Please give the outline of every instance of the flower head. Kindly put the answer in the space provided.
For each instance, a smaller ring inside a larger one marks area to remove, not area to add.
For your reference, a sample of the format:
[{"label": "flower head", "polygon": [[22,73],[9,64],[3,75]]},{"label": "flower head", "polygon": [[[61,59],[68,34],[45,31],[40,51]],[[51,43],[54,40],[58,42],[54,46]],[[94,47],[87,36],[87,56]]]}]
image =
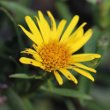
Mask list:
[{"label": "flower head", "polygon": [[54,17],[49,10],[47,13],[50,19],[51,23],[49,26],[49,24],[43,15],[41,11],[38,11],[38,18],[36,15],[37,26],[35,23],[31,18],[32,17],[27,16],[26,15],[25,20],[30,30],[31,31],[26,30],[22,25],[19,25],[20,27],[23,31],[33,42],[33,48],[29,48],[21,52],[24,53],[29,54],[32,56],[31,58],[23,57],[20,58],[20,62],[24,64],[29,64],[34,66],[39,67],[44,70],[52,73],[55,77],[59,84],[60,85],[64,84],[63,83],[63,80],[61,76],[62,73],[67,79],[72,81],[77,84],[78,82],[74,75],[68,70],[71,69],[88,78],[93,81],[94,81],[94,79],[90,73],[88,71],[95,73],[96,73],[96,70],[92,68],[85,66],[85,65],[81,63],[84,62],[90,61],[96,58],[98,58],[102,57],[98,54],[90,54],[92,53],[84,54],[75,54],[75,52],[79,50],[91,37],[92,33],[92,29],[88,29],[84,34],[84,27],[86,24],[85,22],[81,25],[75,30],[75,28],[78,22],[79,18],[79,16],[74,16],[70,23],[64,31],[64,28],[66,24],[66,20],[61,20],[57,27]]}]

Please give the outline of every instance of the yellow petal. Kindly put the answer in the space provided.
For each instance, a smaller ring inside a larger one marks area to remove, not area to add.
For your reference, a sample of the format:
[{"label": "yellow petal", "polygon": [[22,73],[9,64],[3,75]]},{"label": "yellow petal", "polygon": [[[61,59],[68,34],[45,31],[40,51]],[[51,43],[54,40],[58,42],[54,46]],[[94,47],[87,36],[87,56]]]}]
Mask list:
[{"label": "yellow petal", "polygon": [[63,80],[60,75],[57,71],[54,71],[54,73],[55,77],[59,84],[60,85],[64,84],[63,83]]},{"label": "yellow petal", "polygon": [[100,58],[102,56],[99,54],[78,54],[71,56],[71,60],[69,61],[73,63],[76,62],[84,62],[94,60],[96,58]]},{"label": "yellow petal", "polygon": [[22,30],[34,43],[38,45],[41,43],[37,38],[38,37],[34,35],[28,31],[21,25],[18,26],[22,29]]},{"label": "yellow petal", "polygon": [[34,44],[32,46],[37,52],[38,50],[38,46]]},{"label": "yellow petal", "polygon": [[51,27],[52,25],[51,29],[55,31],[56,31],[56,23],[54,18],[50,11],[47,11],[47,13],[51,21]]},{"label": "yellow petal", "polygon": [[96,73],[96,70],[92,68],[86,66],[80,63],[74,63],[74,65],[78,67],[92,72]]},{"label": "yellow petal", "polygon": [[50,27],[47,21],[44,17],[41,11],[38,11],[39,20],[37,17],[35,17],[36,19],[41,33],[45,43],[49,43],[48,42],[50,38]]},{"label": "yellow petal", "polygon": [[20,62],[24,64],[28,64],[39,67],[43,69],[44,69],[44,65],[43,67],[42,63],[39,62],[30,58],[22,57],[19,59]]},{"label": "yellow petal", "polygon": [[56,40],[57,39],[56,36],[56,23],[54,18],[50,11],[47,11],[47,13],[50,19],[51,23],[51,32],[50,30],[51,35],[50,36],[52,40]]},{"label": "yellow petal", "polygon": [[62,22],[61,20],[58,26],[56,34],[58,34],[56,36],[58,41],[61,37],[62,33],[64,29],[64,25],[65,26],[67,21],[66,20],[62,20]]},{"label": "yellow petal", "polygon": [[68,38],[77,24],[79,19],[79,16],[75,15],[77,16],[74,16],[67,28],[62,36],[61,41],[62,42],[68,41],[67,40]]},{"label": "yellow petal", "polygon": [[69,44],[66,44],[70,47],[73,46],[75,42],[79,41],[81,38],[82,36],[83,38],[84,30],[82,27],[77,33],[70,37],[68,41],[66,42]]},{"label": "yellow petal", "polygon": [[40,56],[35,50],[31,49],[27,49],[23,51],[21,51],[21,53],[25,53],[30,54],[35,58],[35,60],[42,62],[42,58]]},{"label": "yellow petal", "polygon": [[73,53],[80,49],[91,37],[92,33],[93,33],[91,29],[89,29],[84,35],[83,37],[76,42],[74,42],[72,47],[71,48],[71,53]]},{"label": "yellow petal", "polygon": [[39,31],[36,25],[33,20],[32,20],[30,16],[26,16],[25,19],[28,26],[33,34],[36,38],[36,41],[37,39],[39,44],[43,43],[43,40]]},{"label": "yellow petal", "polygon": [[83,23],[71,34],[70,38],[70,40],[72,36],[73,38],[78,34],[80,30],[84,29],[84,26],[88,23],[85,22]]},{"label": "yellow petal", "polygon": [[78,27],[75,31],[76,32],[73,32],[71,36],[69,38],[67,42],[68,42],[69,46],[73,46],[73,44],[77,41],[82,37],[83,37],[84,31],[83,27],[88,23],[84,22],[83,24]]},{"label": "yellow petal", "polygon": [[92,75],[88,72],[78,68],[74,67],[73,66],[73,70],[86,77],[93,81],[94,81],[94,79]]},{"label": "yellow petal", "polygon": [[76,85],[78,83],[77,79],[71,74],[73,73],[71,73],[66,69],[61,68],[59,71],[64,75],[67,79],[73,81]]}]

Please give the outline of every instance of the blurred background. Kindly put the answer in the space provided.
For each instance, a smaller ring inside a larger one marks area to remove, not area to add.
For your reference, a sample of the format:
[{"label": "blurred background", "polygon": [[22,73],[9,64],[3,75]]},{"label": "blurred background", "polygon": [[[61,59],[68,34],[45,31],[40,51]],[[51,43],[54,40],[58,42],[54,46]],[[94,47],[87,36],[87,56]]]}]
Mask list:
[{"label": "blurred background", "polygon": [[[0,110],[110,110],[110,55],[109,57],[110,51],[110,0],[0,0]],[[63,18],[67,19],[69,23],[74,15],[78,14],[80,17],[80,21],[78,25],[86,21],[88,24],[85,29],[91,28],[95,31],[92,37],[89,41],[80,51],[94,53],[100,53],[102,56],[101,60],[95,60],[88,64],[88,65],[97,69],[97,73],[98,74],[94,75],[95,79],[95,83],[93,83],[87,79],[82,76],[78,76],[79,82],[78,86],[73,84],[73,83],[66,80],[63,86],[59,86],[54,79],[50,79],[45,83],[41,84],[42,80],[37,79],[33,79],[29,77],[25,76],[21,78],[10,78],[9,76],[17,73],[24,74],[24,73],[29,75],[34,74],[36,75],[37,73],[42,74],[42,72],[39,68],[35,68],[27,65],[20,64],[19,61],[20,55],[20,51],[27,47],[31,47],[32,42],[25,36],[18,26],[18,24],[22,24],[23,26],[27,27],[24,18],[27,15],[31,16],[34,20],[34,16],[38,14],[37,13],[38,10],[41,10],[46,16],[46,11],[49,10],[52,12],[57,21],[59,21]]]}]

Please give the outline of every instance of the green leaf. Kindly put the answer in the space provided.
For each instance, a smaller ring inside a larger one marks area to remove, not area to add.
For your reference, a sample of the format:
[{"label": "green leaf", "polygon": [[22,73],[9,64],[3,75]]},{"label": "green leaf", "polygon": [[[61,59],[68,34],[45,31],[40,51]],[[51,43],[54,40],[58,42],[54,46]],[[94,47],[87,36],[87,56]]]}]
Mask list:
[{"label": "green leaf", "polygon": [[11,109],[12,110],[27,110],[26,106],[24,105],[23,101],[19,95],[14,91],[10,88],[5,91],[5,95],[6,95],[8,100],[7,100],[9,105]]},{"label": "green leaf", "polygon": [[65,100],[65,103],[68,109],[69,110],[76,110],[72,100],[67,100],[69,99]]},{"label": "green leaf", "polygon": [[34,110],[33,106],[28,98],[28,97],[23,98],[18,95],[12,88],[8,88],[5,92],[5,96],[6,95],[8,100],[7,100],[10,108],[12,109],[10,110]]},{"label": "green leaf", "polygon": [[72,97],[76,98],[81,99],[91,100],[92,98],[92,97],[88,95],[75,90],[62,88],[58,89],[60,88],[51,88],[43,87],[42,85],[41,89],[47,92],[59,95],[67,97]]},{"label": "green leaf", "polygon": [[98,40],[99,40],[101,35],[101,31],[96,27],[94,27],[93,30],[93,34],[91,38],[84,46],[84,51],[87,52],[92,52],[96,53],[98,50]]},{"label": "green leaf", "polygon": [[92,100],[94,101],[87,101],[86,104],[88,106],[86,106],[88,110],[110,110],[105,108],[107,107],[104,107],[101,103],[96,100]]},{"label": "green leaf", "polygon": [[[105,107],[105,110],[110,110],[110,88],[97,86],[96,87],[95,86],[93,90],[92,88],[91,94],[95,97],[95,102],[96,100],[99,104],[100,103],[101,106]],[[104,109],[103,108],[103,110],[104,110]]]},{"label": "green leaf", "polygon": [[68,20],[69,22],[72,18],[72,15],[69,9],[67,4],[59,0],[57,0],[55,4],[56,9],[58,12],[61,18],[64,18]]},{"label": "green leaf", "polygon": [[28,109],[26,110],[35,110],[33,105],[30,100],[26,97],[25,98],[24,96],[23,101],[25,105]]},{"label": "green leaf", "polygon": [[9,13],[9,11],[3,7],[1,7],[0,10],[3,11],[13,24],[14,27],[17,35],[18,41],[19,47],[20,45],[20,50],[24,49],[24,45],[21,38],[20,34],[18,30],[17,24],[14,17],[10,14],[12,13]]},{"label": "green leaf", "polygon": [[92,4],[96,4],[97,2],[97,0],[85,0],[88,2]]},{"label": "green leaf", "polygon": [[36,14],[34,11],[24,6],[23,6],[20,4],[16,2],[8,1],[0,1],[0,3],[1,7],[5,8],[9,11],[13,13],[14,19],[17,20],[15,21],[19,23],[21,21],[25,19],[23,18],[27,15],[31,16],[35,16]]},{"label": "green leaf", "polygon": [[[93,30],[93,34],[91,38],[84,46],[84,52],[87,53],[97,53],[102,55],[104,52],[105,51],[101,48],[100,48],[99,44],[101,43],[99,43],[101,39],[102,35],[101,29],[100,31],[97,27],[94,27]],[[86,62],[85,64],[93,68],[93,67],[96,68],[101,60],[102,59],[95,59],[89,62]],[[103,41],[103,43],[104,43],[104,42]]]},{"label": "green leaf", "polygon": [[20,73],[16,73],[18,74],[13,74],[8,77],[12,78],[16,78],[29,79],[41,79],[42,77],[41,76],[31,75],[24,74]]}]

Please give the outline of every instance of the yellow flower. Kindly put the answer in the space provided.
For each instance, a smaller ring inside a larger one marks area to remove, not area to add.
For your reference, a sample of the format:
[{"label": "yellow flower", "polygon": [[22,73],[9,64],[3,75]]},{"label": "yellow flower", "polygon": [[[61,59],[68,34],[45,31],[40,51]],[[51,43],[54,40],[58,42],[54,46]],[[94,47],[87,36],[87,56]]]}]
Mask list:
[{"label": "yellow flower", "polygon": [[26,16],[25,19],[26,22],[30,30],[31,31],[26,30],[22,25],[19,25],[20,27],[23,31],[33,42],[33,49],[29,48],[21,52],[22,53],[30,54],[32,56],[31,58],[23,57],[20,58],[20,62],[24,64],[29,64],[34,66],[39,67],[44,70],[49,72],[54,75],[60,86],[61,85],[63,84],[63,80],[60,74],[63,74],[67,79],[72,81],[76,84],[78,83],[77,79],[74,76],[69,70],[73,70],[86,77],[93,81],[94,81],[94,79],[90,73],[88,71],[95,73],[96,73],[96,70],[92,68],[85,66],[85,65],[81,63],[84,62],[90,61],[96,58],[100,58],[102,56],[98,54],[90,54],[92,53],[84,54],[75,54],[75,52],[79,50],[91,37],[92,33],[92,29],[88,29],[84,34],[84,27],[86,24],[85,22],[80,26],[76,29],[75,28],[78,22],[79,18],[77,15],[73,17],[70,23],[64,31],[64,29],[66,22],[66,20],[64,19],[59,22],[58,26],[57,27],[56,22],[53,16],[50,11],[47,11],[47,13],[50,19],[51,23],[51,25],[49,25],[49,24],[43,15],[41,11],[38,11],[38,16],[39,17],[35,16],[37,22],[37,26],[35,23],[31,18],[30,16]]}]

